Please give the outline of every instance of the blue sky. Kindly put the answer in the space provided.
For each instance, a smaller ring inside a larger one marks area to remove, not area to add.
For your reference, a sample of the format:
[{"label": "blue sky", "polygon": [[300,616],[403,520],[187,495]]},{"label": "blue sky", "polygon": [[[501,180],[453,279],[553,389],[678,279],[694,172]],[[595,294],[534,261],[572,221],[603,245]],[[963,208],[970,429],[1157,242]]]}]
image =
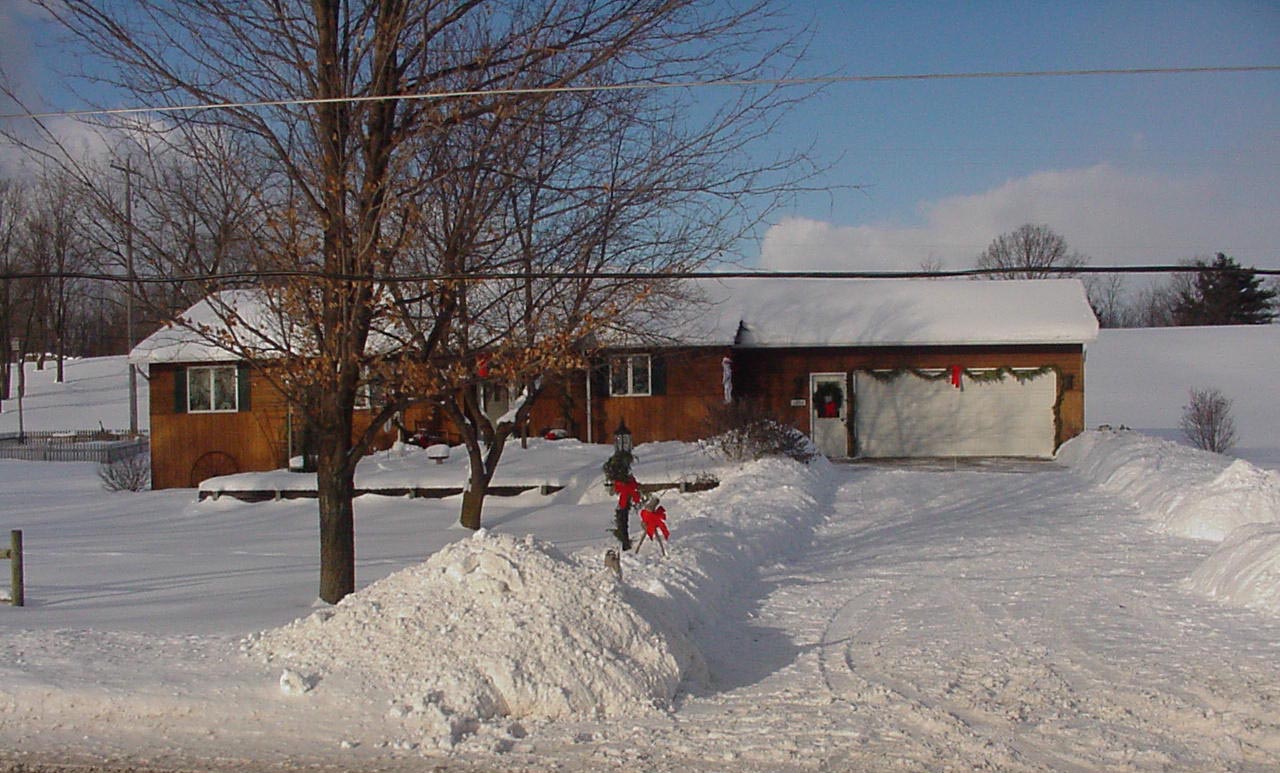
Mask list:
[{"label": "blue sky", "polygon": [[[964,268],[992,238],[1025,222],[1046,222],[1097,263],[1164,262],[1224,251],[1251,265],[1280,267],[1280,73],[1253,73],[836,84],[788,115],[761,155],[814,142],[818,160],[832,165],[821,181],[833,191],[802,195],[773,218],[760,243],[744,247],[745,260],[779,268],[913,268],[927,260]],[[1280,64],[1280,2],[826,2],[787,5],[793,17],[813,30],[804,73],[867,74]],[[0,60],[26,94],[60,105],[69,100],[56,70],[57,46],[20,0],[0,0]]]}]

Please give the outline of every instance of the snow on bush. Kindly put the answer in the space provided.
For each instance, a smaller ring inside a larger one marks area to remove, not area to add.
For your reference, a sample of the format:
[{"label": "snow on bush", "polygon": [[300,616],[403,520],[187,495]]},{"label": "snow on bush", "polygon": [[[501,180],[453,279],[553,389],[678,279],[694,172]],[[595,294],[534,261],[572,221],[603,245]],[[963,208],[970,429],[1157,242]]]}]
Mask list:
[{"label": "snow on bush", "polygon": [[1221,542],[1235,528],[1251,523],[1280,521],[1280,475],[1260,469],[1249,463],[1132,432],[1097,431],[1084,433],[1061,446],[1056,459],[1074,469],[1077,473],[1135,504],[1146,516],[1153,518],[1157,530],[1178,536]]},{"label": "snow on bush", "polygon": [[330,674],[356,680],[371,696],[394,696],[392,713],[417,726],[426,741],[448,747],[481,721],[499,716],[542,719],[614,716],[669,702],[696,653],[684,639],[647,621],[628,598],[635,593],[617,583],[610,575],[570,560],[542,541],[483,532],[446,547],[425,562],[393,574],[329,608],[248,640],[246,648],[267,662],[303,676],[321,690]]},{"label": "snow on bush", "polygon": [[1154,520],[1156,529],[1173,535],[1223,542],[1186,582],[1192,590],[1233,605],[1252,607],[1280,615],[1280,476],[1247,463],[1131,432],[1087,432],[1063,444],[1057,459],[1073,468],[1077,473],[1128,500]]},{"label": "snow on bush", "polygon": [[1280,616],[1280,523],[1246,525],[1233,531],[1214,553],[1193,572],[1186,585],[1194,591],[1235,605],[1251,607]]}]

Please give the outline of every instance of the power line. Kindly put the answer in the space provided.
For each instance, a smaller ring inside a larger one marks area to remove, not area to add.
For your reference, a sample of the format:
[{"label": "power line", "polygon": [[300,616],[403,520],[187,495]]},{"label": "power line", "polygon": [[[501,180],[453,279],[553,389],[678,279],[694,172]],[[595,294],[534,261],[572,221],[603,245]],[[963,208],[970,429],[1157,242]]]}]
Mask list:
[{"label": "power line", "polygon": [[1280,65],[1240,65],[1230,66],[1071,69],[1055,70],[945,72],[868,75],[842,75],[789,78],[725,79],[698,81],[661,81],[621,84],[518,88],[322,98],[307,98],[194,104],[154,107],[137,107],[0,114],[0,120],[185,113],[212,110],[373,102],[392,100],[437,100],[474,97],[621,91],[638,91],[717,87],[727,88],[813,86],[837,84],[915,81],[964,80],[1113,76],[1172,75],[1274,72],[1280,71]]},{"label": "power line", "polygon": [[[974,269],[926,271],[712,271],[590,272],[557,271],[390,274],[361,275],[301,269],[228,272],[212,274],[169,276],[126,276],[117,274],[89,272],[0,272],[0,280],[55,279],[76,279],[154,285],[188,283],[243,283],[275,279],[306,279],[319,281],[394,284],[422,282],[471,282],[513,280],[592,280],[615,281],[625,280],[804,279],[838,280],[923,279],[1008,276],[1019,269]],[[1069,276],[1087,274],[1245,273],[1262,276],[1280,276],[1280,269],[1174,265],[1050,267],[1034,269],[1038,273]]]}]

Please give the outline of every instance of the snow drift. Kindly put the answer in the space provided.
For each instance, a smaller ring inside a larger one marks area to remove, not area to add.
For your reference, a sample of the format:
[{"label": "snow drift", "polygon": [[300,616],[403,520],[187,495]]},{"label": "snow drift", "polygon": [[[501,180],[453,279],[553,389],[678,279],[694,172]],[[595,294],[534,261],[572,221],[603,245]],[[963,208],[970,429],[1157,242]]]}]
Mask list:
[{"label": "snow drift", "polygon": [[1280,475],[1260,469],[1243,460],[1235,460],[1131,431],[1088,431],[1062,445],[1056,458],[1089,480],[1133,503],[1147,516],[1154,520],[1157,531],[1188,538],[1221,541],[1236,528],[1251,523],[1280,521]]},{"label": "snow drift", "polygon": [[[542,541],[481,532],[444,548],[423,563],[401,571],[285,627],[248,638],[245,650],[281,670],[280,689],[288,696],[356,689],[371,700],[391,697],[391,713],[427,744],[447,749],[487,721],[506,717],[537,720],[592,719],[630,715],[667,707],[682,681],[703,675],[702,656],[695,642],[701,630],[713,630],[718,605],[741,579],[770,557],[778,558],[807,541],[823,511],[820,500],[829,480],[825,459],[807,466],[787,460],[765,459],[732,470],[717,490],[667,498],[673,533],[666,558],[653,548],[623,555],[623,584],[602,567],[597,551],[569,558]],[[602,523],[612,501],[602,500]]]},{"label": "snow drift", "polygon": [[1244,526],[1232,532],[1216,551],[1193,572],[1186,585],[1194,591],[1234,605],[1249,607],[1280,616],[1280,523],[1260,523]]},{"label": "snow drift", "polygon": [[1096,431],[1084,433],[1062,445],[1057,458],[1087,479],[1135,504],[1159,531],[1182,537],[1222,542],[1215,551],[1192,575],[1186,584],[1194,591],[1230,604],[1280,614],[1280,475],[1248,463],[1128,431]]}]

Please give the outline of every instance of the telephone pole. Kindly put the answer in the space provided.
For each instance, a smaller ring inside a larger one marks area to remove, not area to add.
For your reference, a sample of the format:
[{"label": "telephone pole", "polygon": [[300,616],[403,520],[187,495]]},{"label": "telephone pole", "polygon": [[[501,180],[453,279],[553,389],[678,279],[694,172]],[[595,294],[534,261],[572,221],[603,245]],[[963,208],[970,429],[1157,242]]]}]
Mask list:
[{"label": "telephone pole", "polygon": [[[123,172],[125,176],[125,251],[127,276],[126,307],[126,325],[127,353],[131,353],[134,343],[134,291],[135,277],[133,253],[132,190],[132,171],[131,161],[126,161],[124,166],[112,164],[112,168]],[[131,437],[136,437],[138,432],[137,370],[135,365],[130,360],[128,368],[129,404],[129,432]]]}]

